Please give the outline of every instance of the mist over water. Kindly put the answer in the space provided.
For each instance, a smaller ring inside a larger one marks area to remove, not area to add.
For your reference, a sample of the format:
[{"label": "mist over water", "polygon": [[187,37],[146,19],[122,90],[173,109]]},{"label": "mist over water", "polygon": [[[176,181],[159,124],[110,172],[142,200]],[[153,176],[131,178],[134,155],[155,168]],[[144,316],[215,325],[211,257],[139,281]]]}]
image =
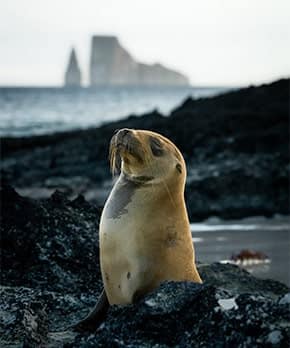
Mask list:
[{"label": "mist over water", "polygon": [[105,122],[112,121],[134,114],[139,115],[157,109],[160,113],[167,115],[187,98],[191,96],[195,98],[213,96],[228,90],[224,88],[164,87],[135,87],[113,87],[79,88],[0,88],[0,136],[25,136],[45,134],[76,129],[83,129],[100,125]]}]

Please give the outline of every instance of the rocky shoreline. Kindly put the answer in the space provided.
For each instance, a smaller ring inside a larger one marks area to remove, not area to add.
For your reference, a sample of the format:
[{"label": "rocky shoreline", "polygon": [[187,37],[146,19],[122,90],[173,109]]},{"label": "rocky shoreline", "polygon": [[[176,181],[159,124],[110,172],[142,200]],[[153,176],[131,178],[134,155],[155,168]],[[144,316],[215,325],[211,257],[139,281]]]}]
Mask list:
[{"label": "rocky shoreline", "polygon": [[112,307],[105,321],[97,331],[95,335],[77,334],[66,328],[85,316],[94,303],[101,290],[101,278],[99,268],[98,243],[98,220],[100,210],[81,196],[69,201],[62,192],[56,192],[48,199],[39,201],[19,196],[11,187],[4,186],[1,191],[2,212],[1,219],[1,296],[0,305],[1,321],[0,325],[1,347],[102,347],[106,346],[123,347],[170,347],[174,346],[185,347],[191,346],[210,347],[284,347],[290,344],[290,289],[285,285],[276,281],[258,279],[236,266],[219,264],[198,264],[199,271],[204,281],[203,285],[184,282],[166,282],[137,304],[123,307]]},{"label": "rocky shoreline", "polygon": [[[156,112],[140,117],[133,117],[94,129],[38,137],[2,139],[1,190],[1,213],[0,217],[1,245],[1,270],[0,325],[1,347],[210,347],[286,347],[290,345],[290,289],[278,281],[257,279],[237,266],[217,263],[209,264],[199,263],[198,268],[204,283],[200,285],[186,282],[167,282],[136,304],[123,307],[111,307],[104,323],[91,335],[73,333],[68,327],[85,316],[94,304],[102,286],[98,250],[98,222],[104,197],[111,184],[107,156],[109,140],[116,129],[125,127],[151,129],[166,135],[175,142],[184,154],[188,168],[186,199],[191,221],[198,221],[213,215],[228,219],[256,215],[272,216],[277,213],[289,214],[289,80],[280,80],[272,84],[235,91],[214,98],[186,101],[167,118]],[[18,192],[27,192],[37,200]]]},{"label": "rocky shoreline", "polygon": [[283,79],[268,85],[247,88],[226,93],[219,96],[194,100],[190,98],[172,112],[169,117],[165,117],[156,111],[139,117],[133,115],[126,119],[104,125],[100,128],[58,134],[25,138],[3,138],[1,142],[2,159],[1,174],[3,182],[17,188],[21,193],[36,198],[48,198],[56,188],[62,191],[72,198],[81,193],[89,200],[101,206],[111,186],[111,178],[108,161],[108,148],[110,139],[116,130],[125,127],[140,129],[150,129],[161,133],[173,140],[181,150],[187,163],[188,175],[186,190],[186,199],[191,221],[199,221],[213,215],[226,219],[240,218],[257,215],[271,216],[277,213],[289,215],[289,173],[290,169],[289,140],[289,79]]}]

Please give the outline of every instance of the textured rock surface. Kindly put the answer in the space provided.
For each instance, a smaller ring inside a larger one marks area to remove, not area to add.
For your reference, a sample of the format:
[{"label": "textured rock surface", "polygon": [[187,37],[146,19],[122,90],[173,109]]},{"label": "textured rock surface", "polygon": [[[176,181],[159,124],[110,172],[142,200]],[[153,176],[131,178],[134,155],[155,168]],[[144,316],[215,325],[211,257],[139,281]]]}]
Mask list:
[{"label": "textured rock surface", "polygon": [[196,346],[201,347],[237,347],[274,346],[273,341],[277,341],[277,346],[283,347],[290,343],[289,321],[290,309],[278,303],[279,300],[274,301],[262,296],[254,296],[250,294],[235,294],[234,301],[235,307],[227,307],[223,305],[230,296],[226,291],[221,291],[215,287],[190,283],[174,283],[170,282],[162,284],[160,288],[145,298],[137,305],[128,306],[122,309],[116,307],[111,309],[104,325],[97,331],[95,336],[87,338],[77,336],[72,347],[77,345],[85,347],[106,346],[113,344],[118,347],[127,346],[133,346],[150,347],[154,346],[169,347],[175,346],[186,347]]},{"label": "textured rock surface", "polygon": [[[137,304],[123,307],[111,307],[104,323],[97,329],[95,335],[77,334],[66,328],[72,323],[83,317],[95,300],[93,296],[85,293],[81,296],[66,294],[66,288],[62,293],[43,291],[19,287],[1,287],[0,309],[2,320],[0,327],[3,347],[13,344],[20,347],[24,341],[28,347],[38,347],[40,343],[53,347],[62,347],[65,343],[67,347],[92,347],[115,346],[150,347],[154,346],[169,347],[175,346],[182,347],[198,346],[205,347],[286,347],[290,342],[290,303],[283,303],[287,289],[276,282],[272,282],[272,297],[262,291],[266,281],[262,281],[256,289],[261,294],[255,294],[249,289],[232,290],[231,287],[222,288],[218,286],[208,285],[206,277],[204,285],[182,282],[168,282],[163,284]],[[236,267],[226,265],[227,273],[238,286],[240,281]],[[248,274],[243,276],[249,284],[254,279]],[[204,268],[204,273],[212,267],[209,265]],[[216,269],[221,265],[215,265]]]},{"label": "textured rock surface", "polygon": [[80,291],[84,288],[87,289],[87,282],[92,285],[91,289],[97,289],[100,278],[98,256],[98,221],[100,214],[99,209],[89,204],[80,196],[72,201],[68,201],[62,193],[56,191],[48,200],[40,202],[19,196],[11,187],[4,187],[1,191],[2,210],[0,219],[1,223],[1,265],[2,269],[1,276],[2,282],[6,285],[32,287],[43,285],[43,289],[59,291],[66,287],[68,292]]},{"label": "textured rock surface", "polygon": [[244,270],[232,265],[210,264],[199,264],[198,268],[204,281],[203,285],[185,282],[167,282],[136,304],[122,307],[111,307],[105,321],[94,334],[89,335],[73,333],[68,327],[85,316],[94,304],[101,289],[97,243],[99,209],[79,197],[71,202],[60,192],[55,192],[49,200],[38,201],[21,197],[10,187],[4,187],[1,192],[2,211],[1,218],[1,258],[0,325],[1,347],[161,347],[286,347],[290,345],[290,288],[276,281],[256,279]]}]

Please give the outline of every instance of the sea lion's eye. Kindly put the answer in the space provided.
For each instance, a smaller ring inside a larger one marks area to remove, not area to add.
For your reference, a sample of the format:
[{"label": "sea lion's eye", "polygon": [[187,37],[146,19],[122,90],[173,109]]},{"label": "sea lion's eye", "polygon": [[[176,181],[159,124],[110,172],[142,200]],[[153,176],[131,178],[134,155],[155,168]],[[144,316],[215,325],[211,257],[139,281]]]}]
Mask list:
[{"label": "sea lion's eye", "polygon": [[157,138],[153,137],[150,137],[149,140],[151,150],[153,154],[153,155],[158,157],[163,156],[164,152],[161,141]]},{"label": "sea lion's eye", "polygon": [[179,173],[182,173],[182,167],[180,163],[176,164],[176,169],[177,169]]}]

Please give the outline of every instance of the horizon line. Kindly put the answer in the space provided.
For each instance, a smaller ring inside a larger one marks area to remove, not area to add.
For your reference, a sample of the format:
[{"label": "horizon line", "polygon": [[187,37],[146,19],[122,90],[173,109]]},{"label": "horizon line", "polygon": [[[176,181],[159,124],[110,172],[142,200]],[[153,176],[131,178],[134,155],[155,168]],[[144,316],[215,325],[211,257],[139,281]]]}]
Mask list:
[{"label": "horizon line", "polygon": [[[124,85],[94,85],[70,86],[51,84],[0,84],[0,89],[7,88],[37,88],[41,89],[43,88],[66,89],[83,89],[106,88],[173,88],[177,89],[182,88],[241,88],[246,87],[254,85],[250,83],[248,84],[205,84],[173,85]],[[256,84],[258,85],[266,82],[258,83]],[[271,84],[271,81],[267,82]],[[272,80],[275,81],[277,80]]]}]

